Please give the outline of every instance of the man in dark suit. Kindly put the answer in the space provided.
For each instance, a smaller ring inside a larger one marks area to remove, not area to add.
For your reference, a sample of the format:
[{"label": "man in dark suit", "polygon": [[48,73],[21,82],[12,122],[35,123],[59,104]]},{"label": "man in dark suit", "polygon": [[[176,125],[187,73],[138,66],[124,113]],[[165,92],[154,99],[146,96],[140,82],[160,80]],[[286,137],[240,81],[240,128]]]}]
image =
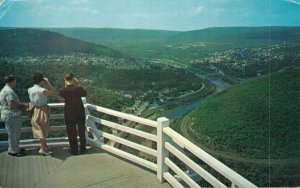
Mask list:
[{"label": "man in dark suit", "polygon": [[70,148],[69,152],[73,155],[77,155],[78,153],[77,127],[78,125],[78,131],[80,143],[80,153],[84,153],[86,150],[85,126],[85,115],[83,103],[81,97],[87,96],[87,92],[80,86],[78,86],[77,81],[77,80],[73,75],[72,73],[65,75],[65,87],[61,89],[60,89],[59,93],[65,100],[65,106],[64,110],[65,122],[68,136],[69,140]]}]

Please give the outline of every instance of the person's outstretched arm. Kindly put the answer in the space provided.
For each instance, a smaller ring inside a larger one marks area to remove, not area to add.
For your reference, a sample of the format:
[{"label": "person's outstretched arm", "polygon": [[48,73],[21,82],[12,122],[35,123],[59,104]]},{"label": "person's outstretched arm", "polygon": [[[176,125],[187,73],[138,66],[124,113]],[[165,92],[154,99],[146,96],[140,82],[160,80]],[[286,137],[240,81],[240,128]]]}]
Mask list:
[{"label": "person's outstretched arm", "polygon": [[48,90],[44,90],[43,93],[45,96],[57,96],[57,92],[56,90],[52,85],[47,78],[44,78],[43,83],[43,84],[47,89]]}]

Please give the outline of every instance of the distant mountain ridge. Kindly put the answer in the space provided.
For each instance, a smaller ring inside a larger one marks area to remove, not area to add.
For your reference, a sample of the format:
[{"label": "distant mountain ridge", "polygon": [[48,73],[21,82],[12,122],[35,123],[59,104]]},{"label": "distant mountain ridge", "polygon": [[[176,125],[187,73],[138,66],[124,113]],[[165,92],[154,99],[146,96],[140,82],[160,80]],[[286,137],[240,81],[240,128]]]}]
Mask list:
[{"label": "distant mountain ridge", "polygon": [[131,39],[142,40],[150,40],[161,39],[169,41],[174,40],[178,42],[205,41],[227,40],[255,39],[277,40],[279,41],[300,42],[300,26],[287,27],[279,26],[267,26],[263,27],[214,27],[196,30],[186,31],[172,31],[164,30],[130,29],[108,28],[43,28],[50,31],[58,32],[65,35],[70,36],[84,40],[97,43],[103,43],[121,40],[127,40]]},{"label": "distant mountain ridge", "polygon": [[63,35],[68,36],[79,39],[95,43],[104,44],[108,44],[129,42],[135,40],[141,42],[150,42],[154,40],[158,40],[165,39],[181,32],[174,31],[156,30],[136,29],[129,29],[109,28],[43,28],[47,30],[63,34]]},{"label": "distant mountain ridge", "polygon": [[280,41],[284,41],[296,43],[300,43],[300,27],[286,27],[273,26],[269,27],[214,27],[205,29],[189,31],[183,32],[177,35],[170,38],[170,40],[175,40],[178,42],[191,42],[196,40],[199,41],[220,41],[218,40],[225,41],[248,40],[263,40]]},{"label": "distant mountain ridge", "polygon": [[272,26],[270,27],[218,27],[189,31],[171,31],[149,30],[136,29],[90,28],[44,28],[47,30],[54,31],[70,37],[76,38],[98,44],[102,44],[135,57],[147,59],[168,59],[185,63],[188,63],[193,60],[204,57],[213,52],[239,48],[248,48],[275,45],[291,45],[300,44],[300,27],[288,27]]},{"label": "distant mountain ridge", "polygon": [[111,49],[105,46],[92,43],[64,36],[58,33],[42,30],[37,29],[21,28],[10,28],[6,29],[0,28],[0,55],[4,56],[29,55],[44,55],[55,54],[78,53],[91,53],[91,54],[116,57],[128,57],[125,54],[113,49]]},{"label": "distant mountain ridge", "polygon": [[279,27],[220,27],[189,31],[175,31],[136,29],[93,28],[45,28],[35,29],[13,28],[0,28],[0,55],[8,55],[25,54],[30,55],[39,54],[52,54],[57,53],[61,54],[74,52],[89,53],[114,57],[131,57],[149,60],[170,60],[175,63],[188,64],[195,60],[206,57],[211,53],[234,49],[247,48],[254,48],[265,47],[275,45],[288,45],[286,46],[300,45],[300,27]]}]

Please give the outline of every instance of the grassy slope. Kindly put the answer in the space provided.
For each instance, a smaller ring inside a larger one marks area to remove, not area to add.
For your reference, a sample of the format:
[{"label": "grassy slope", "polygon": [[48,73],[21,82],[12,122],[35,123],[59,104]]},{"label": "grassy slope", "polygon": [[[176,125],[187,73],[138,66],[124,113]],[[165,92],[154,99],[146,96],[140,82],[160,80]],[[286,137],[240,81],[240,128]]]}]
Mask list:
[{"label": "grassy slope", "polygon": [[268,158],[269,153],[272,159],[279,159],[300,157],[300,152],[299,147],[300,139],[299,134],[300,130],[299,123],[300,112],[299,101],[299,94],[300,68],[286,72],[277,73],[261,77],[231,89],[208,101],[192,112],[190,115],[194,123],[191,131],[196,139],[203,144],[216,150],[223,150],[236,152],[243,156],[254,158]]}]

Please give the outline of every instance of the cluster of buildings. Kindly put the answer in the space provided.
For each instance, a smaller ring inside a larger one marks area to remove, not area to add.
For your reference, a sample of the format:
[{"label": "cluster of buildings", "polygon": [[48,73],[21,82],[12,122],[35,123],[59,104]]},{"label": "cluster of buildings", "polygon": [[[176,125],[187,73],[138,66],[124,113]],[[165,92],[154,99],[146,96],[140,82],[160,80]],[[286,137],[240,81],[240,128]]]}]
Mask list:
[{"label": "cluster of buildings", "polygon": [[146,67],[145,62],[139,60],[131,59],[120,59],[103,56],[96,56],[92,54],[78,53],[73,53],[71,54],[56,55],[38,56],[14,56],[0,57],[0,61],[5,61],[11,63],[22,64],[26,65],[35,64],[44,64],[59,63],[61,62],[65,64],[81,64],[98,65],[102,65],[107,68],[130,69],[139,69],[142,67]]},{"label": "cluster of buildings", "polygon": [[257,69],[256,71],[259,76],[263,71],[259,68],[271,62],[274,63],[284,63],[285,57],[287,55],[287,51],[285,50],[285,46],[276,45],[272,46],[253,48],[245,48],[233,49],[217,52],[211,53],[208,57],[201,59],[195,60],[191,63],[196,64],[208,65],[212,69],[216,68],[223,69],[220,67],[225,67],[232,70],[243,72],[247,71],[247,68],[252,67]]}]

